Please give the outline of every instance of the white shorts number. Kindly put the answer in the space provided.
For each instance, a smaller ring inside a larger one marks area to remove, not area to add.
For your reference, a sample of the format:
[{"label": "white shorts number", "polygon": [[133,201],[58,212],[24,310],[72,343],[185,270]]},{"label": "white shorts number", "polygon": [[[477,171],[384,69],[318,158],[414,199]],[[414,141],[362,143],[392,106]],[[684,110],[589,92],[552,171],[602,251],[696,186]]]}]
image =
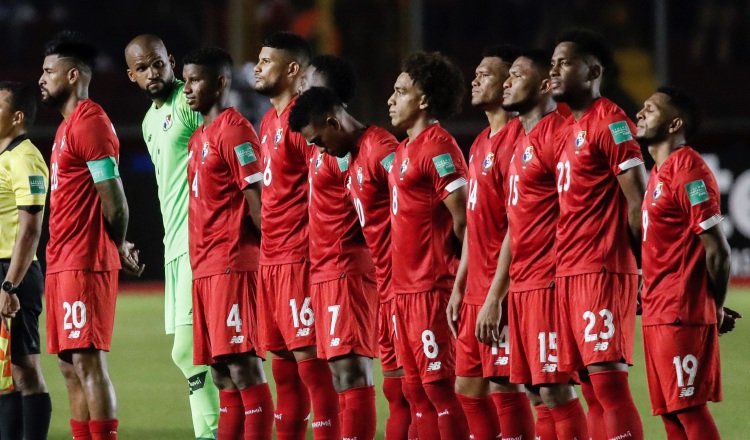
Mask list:
[{"label": "white shorts number", "polygon": [[226,323],[227,327],[231,327],[234,326],[237,333],[241,332],[242,322],[240,317],[238,304],[233,304],[228,315]]},{"label": "white shorts number", "polygon": [[552,332],[546,333],[541,331],[538,335],[540,350],[540,362],[543,363],[550,362],[554,363],[558,362],[558,356],[556,355],[549,354],[549,351],[557,350],[556,332]]},{"label": "white shorts number", "polygon": [[290,306],[292,314],[293,322],[295,328],[299,328],[301,324],[306,327],[310,327],[314,322],[314,316],[313,311],[310,307],[311,297],[305,297],[301,308],[298,312],[296,299],[290,299]]},{"label": "white shorts number", "polygon": [[[676,369],[678,387],[693,386],[694,381],[697,374],[698,362],[697,358],[691,354],[687,354],[681,361],[679,356],[676,356],[672,359]],[[685,383],[684,376],[686,372],[688,375],[687,386]]]},{"label": "white shorts number", "polygon": [[63,323],[63,328],[66,330],[71,329],[74,327],[78,329],[82,328],[86,322],[86,308],[84,303],[80,301],[75,301],[72,305],[67,302],[63,302],[63,308],[65,312]]},{"label": "white shorts number", "polygon": [[437,345],[435,336],[433,332],[429,330],[425,330],[422,334],[423,349],[425,354],[428,359],[435,359],[438,355],[439,350]]},{"label": "white shorts number", "polygon": [[594,313],[590,311],[586,311],[583,315],[583,319],[588,320],[588,323],[585,329],[585,342],[595,341],[598,339],[609,339],[615,334],[615,327],[613,323],[613,314],[607,309],[603,309],[599,311],[599,315],[604,319],[604,325],[606,328],[606,332],[601,332],[597,335],[591,333],[596,321],[596,317]]},{"label": "white shorts number", "polygon": [[328,310],[331,314],[332,312],[332,317],[330,329],[330,335],[334,335],[337,322],[339,314],[340,306],[341,305],[330,305],[332,306],[328,306]]}]

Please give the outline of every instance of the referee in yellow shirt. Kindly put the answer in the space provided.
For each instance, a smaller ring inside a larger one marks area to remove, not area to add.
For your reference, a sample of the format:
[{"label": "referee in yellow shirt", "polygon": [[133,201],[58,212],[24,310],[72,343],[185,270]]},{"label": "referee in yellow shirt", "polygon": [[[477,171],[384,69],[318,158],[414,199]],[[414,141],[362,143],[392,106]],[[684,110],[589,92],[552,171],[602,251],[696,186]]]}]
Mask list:
[{"label": "referee in yellow shirt", "polygon": [[0,391],[0,440],[29,440],[46,439],[51,415],[51,402],[41,370],[39,355],[40,351],[39,316],[42,310],[43,280],[42,271],[35,255],[41,233],[44,207],[47,193],[49,171],[42,156],[26,135],[35,120],[37,90],[19,83],[2,81],[0,85],[0,281],[0,314],[4,319],[11,318],[11,365],[14,387]]}]

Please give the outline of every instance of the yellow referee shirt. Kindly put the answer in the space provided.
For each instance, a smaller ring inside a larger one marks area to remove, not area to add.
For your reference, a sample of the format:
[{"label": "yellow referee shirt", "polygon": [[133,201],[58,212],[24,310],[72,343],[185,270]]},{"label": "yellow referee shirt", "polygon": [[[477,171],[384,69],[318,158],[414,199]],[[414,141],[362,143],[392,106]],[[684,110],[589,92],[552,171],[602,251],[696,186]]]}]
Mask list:
[{"label": "yellow referee shirt", "polygon": [[21,135],[13,140],[9,145],[0,155],[0,259],[10,259],[12,254],[18,232],[18,210],[33,206],[39,206],[44,207],[47,193],[49,170],[40,152],[31,142],[26,135]]}]

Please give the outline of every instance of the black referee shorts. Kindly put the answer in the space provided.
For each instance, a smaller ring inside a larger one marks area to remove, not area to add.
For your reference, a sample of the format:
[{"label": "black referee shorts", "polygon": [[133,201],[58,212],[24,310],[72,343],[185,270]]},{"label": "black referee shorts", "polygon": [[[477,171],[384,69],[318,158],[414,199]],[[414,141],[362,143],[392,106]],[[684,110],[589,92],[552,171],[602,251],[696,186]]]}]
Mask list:
[{"label": "black referee shorts", "polygon": [[[33,261],[20,285],[18,296],[21,309],[12,320],[11,329],[11,361],[15,355],[25,355],[40,354],[39,317],[42,311],[44,284],[44,280],[39,261]],[[10,264],[9,260],[0,260],[0,280],[4,280]]]}]

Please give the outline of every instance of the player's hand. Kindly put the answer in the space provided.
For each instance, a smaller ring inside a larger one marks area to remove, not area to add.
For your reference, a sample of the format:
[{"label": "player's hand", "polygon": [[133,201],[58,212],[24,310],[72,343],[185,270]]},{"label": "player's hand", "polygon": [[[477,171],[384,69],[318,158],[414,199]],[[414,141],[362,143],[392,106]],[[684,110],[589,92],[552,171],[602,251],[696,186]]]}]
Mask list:
[{"label": "player's hand", "polygon": [[446,312],[448,324],[454,337],[457,338],[458,336],[458,322],[460,315],[460,311],[463,300],[463,295],[458,291],[454,289],[450,297],[447,307]]},{"label": "player's hand", "polygon": [[10,294],[4,290],[0,290],[0,314],[4,317],[9,317],[13,318],[20,309],[20,302],[16,294]]},{"label": "player's hand", "polygon": [[477,317],[477,322],[475,330],[475,335],[479,341],[490,346],[494,342],[498,341],[500,333],[500,324],[502,312],[502,304],[497,301],[490,300],[485,302],[485,303],[480,310]]},{"label": "player's hand", "polygon": [[737,319],[742,318],[741,314],[733,310],[726,307],[722,307],[724,308],[717,309],[717,324],[719,331],[720,335],[730,332],[734,329]]},{"label": "player's hand", "polygon": [[118,253],[119,253],[123,271],[127,274],[136,277],[140,277],[145,268],[145,264],[140,264],[138,258],[139,254],[139,250],[136,249],[134,244],[124,240],[122,244],[118,248]]}]

